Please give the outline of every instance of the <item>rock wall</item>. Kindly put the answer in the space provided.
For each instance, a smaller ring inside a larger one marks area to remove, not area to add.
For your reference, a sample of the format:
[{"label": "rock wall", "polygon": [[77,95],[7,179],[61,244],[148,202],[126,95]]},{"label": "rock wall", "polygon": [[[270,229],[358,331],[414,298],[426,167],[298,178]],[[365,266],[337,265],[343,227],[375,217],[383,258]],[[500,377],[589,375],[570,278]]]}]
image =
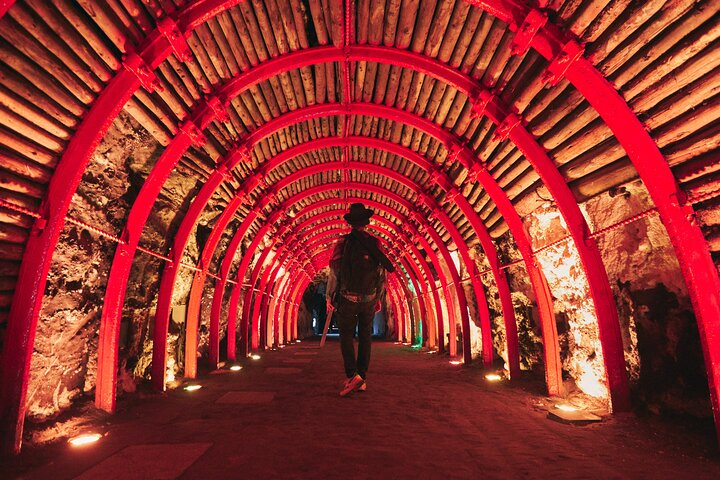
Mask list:
[{"label": "rock wall", "polygon": [[[707,417],[711,414],[704,363],[695,320],[679,267],[666,232],[657,215],[650,215],[602,235],[597,240],[616,300],[631,388],[636,407],[653,411]],[[553,298],[566,387],[572,392],[576,388],[588,395],[606,399],[607,393],[604,383],[604,371],[595,318],[586,280],[572,242],[565,242],[540,253],[537,258],[547,278]],[[518,323],[522,368],[542,367],[542,339],[534,296],[524,268],[520,265],[507,269]],[[636,181],[602,194],[580,205],[591,230],[596,231],[633,217],[651,208],[652,204],[642,183]],[[553,204],[545,203],[523,218],[535,250],[568,234],[563,221]],[[493,315],[494,349],[504,356],[505,332],[494,295],[488,297]],[[505,234],[498,241],[502,264],[521,258],[509,235]],[[494,287],[485,280],[489,292]]]},{"label": "rock wall", "polygon": [[[528,370],[542,362],[542,340],[537,319],[533,314],[532,303],[534,299],[526,273],[523,267],[513,267],[501,271],[506,277],[510,286],[511,294],[518,331],[520,360],[521,369]],[[489,273],[482,276],[490,314],[494,353],[503,360],[504,368],[508,369],[508,361],[506,345],[506,332],[498,288],[493,275]],[[508,232],[496,242],[500,248],[498,252],[501,264],[509,263],[520,255],[515,247]],[[490,267],[481,248],[475,247],[474,256],[478,271],[485,271]]]},{"label": "rock wall", "polygon": [[[95,387],[98,333],[106,285],[116,247],[116,243],[68,223],[62,233],[51,266],[37,332],[28,396],[28,417],[35,421],[43,421],[70,407],[74,400],[84,395],[91,395]],[[157,141],[124,111],[109,129],[88,166],[71,205],[69,216],[118,236],[123,230],[130,208],[162,150]],[[139,251],[135,256],[129,278],[121,323],[118,388],[120,392],[135,391],[136,378],[148,378],[152,354],[152,328],[163,261]],[[140,244],[161,253],[168,251],[178,227],[198,187],[197,179],[175,172],[170,176],[149,217]],[[173,310],[168,337],[168,375],[171,380],[178,372],[183,360],[184,316]],[[180,268],[172,305],[184,306],[194,272]],[[195,239],[191,238],[186,253],[186,261],[197,261],[198,253]]]},{"label": "rock wall", "polygon": [[[69,407],[75,398],[93,391],[95,384],[98,333],[107,279],[116,244],[67,222],[62,233],[51,264],[37,330],[28,394],[28,417],[33,420],[42,421]],[[134,167],[142,169],[151,164],[160,152],[156,141],[126,114],[121,114],[112,125],[91,160],[71,204],[69,216],[114,234],[121,233],[136,188],[130,173]]]},{"label": "rock wall", "polygon": [[[679,266],[665,229],[657,215],[652,215],[601,236],[598,240],[620,314],[626,361],[630,375],[632,392],[637,406],[658,413],[687,414],[698,417],[710,417],[711,411],[705,369],[696,321]],[[597,230],[648,210],[653,205],[644,186],[639,180],[589,200],[583,206],[592,230]]]}]

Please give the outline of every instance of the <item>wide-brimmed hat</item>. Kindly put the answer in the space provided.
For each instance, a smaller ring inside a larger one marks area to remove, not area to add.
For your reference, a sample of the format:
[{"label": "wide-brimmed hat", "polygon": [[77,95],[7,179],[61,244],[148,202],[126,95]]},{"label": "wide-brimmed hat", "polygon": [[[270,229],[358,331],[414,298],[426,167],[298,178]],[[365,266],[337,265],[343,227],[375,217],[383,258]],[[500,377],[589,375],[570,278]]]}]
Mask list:
[{"label": "wide-brimmed hat", "polygon": [[357,226],[363,226],[369,224],[369,219],[374,213],[372,210],[368,209],[361,203],[353,203],[350,207],[349,213],[345,214],[344,218],[350,225]]}]

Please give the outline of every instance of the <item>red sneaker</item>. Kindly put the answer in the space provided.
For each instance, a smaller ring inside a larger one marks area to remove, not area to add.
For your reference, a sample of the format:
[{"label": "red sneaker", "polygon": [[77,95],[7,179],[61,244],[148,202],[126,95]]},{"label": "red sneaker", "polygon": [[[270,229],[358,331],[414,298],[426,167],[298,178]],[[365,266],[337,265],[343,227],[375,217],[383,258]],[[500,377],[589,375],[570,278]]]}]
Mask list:
[{"label": "red sneaker", "polygon": [[364,381],[360,375],[356,374],[356,375],[346,381],[340,393],[340,396],[345,396],[351,392],[355,390],[360,388],[364,382]]}]

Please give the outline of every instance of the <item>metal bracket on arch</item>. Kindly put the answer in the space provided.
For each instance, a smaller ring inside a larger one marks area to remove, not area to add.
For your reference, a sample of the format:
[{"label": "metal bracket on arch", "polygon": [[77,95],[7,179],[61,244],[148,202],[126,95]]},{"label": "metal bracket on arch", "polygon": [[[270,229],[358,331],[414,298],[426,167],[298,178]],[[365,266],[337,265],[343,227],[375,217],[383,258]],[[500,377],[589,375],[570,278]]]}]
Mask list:
[{"label": "metal bracket on arch", "polygon": [[188,136],[193,145],[197,147],[201,147],[207,143],[207,139],[206,138],[200,129],[192,120],[188,120],[179,127],[182,133]]},{"label": "metal bracket on arch", "polygon": [[479,118],[483,116],[488,105],[488,104],[496,99],[496,95],[492,92],[485,89],[481,89],[476,95],[471,97],[472,105],[470,114],[472,118]]},{"label": "metal bracket on arch", "polygon": [[229,121],[229,116],[224,102],[222,102],[215,96],[207,96],[205,99],[208,107],[214,114],[215,118],[222,122],[226,122]]},{"label": "metal bracket on arch", "polygon": [[563,45],[561,52],[557,54],[550,63],[543,75],[543,81],[548,83],[552,86],[556,85],[564,78],[567,71],[576,61],[583,57],[585,47],[573,39]]},{"label": "metal bracket on arch", "polygon": [[129,72],[136,76],[140,83],[148,92],[152,92],[156,90],[160,91],[164,90],[153,71],[140,55],[134,52],[129,52],[122,62],[123,67]]},{"label": "metal bracket on arch", "polygon": [[498,141],[503,141],[507,139],[513,129],[522,123],[522,118],[518,115],[514,113],[509,113],[503,120],[496,128],[493,136],[493,140]]},{"label": "metal bracket on arch", "polygon": [[533,39],[541,28],[546,24],[548,19],[547,14],[537,9],[534,9],[529,11],[524,21],[516,33],[512,41],[511,52],[514,55],[524,55],[529,49]]},{"label": "metal bracket on arch", "polygon": [[180,61],[185,62],[192,60],[192,54],[183,34],[180,30],[176,22],[170,17],[166,17],[158,22],[157,29],[168,42],[173,52]]}]

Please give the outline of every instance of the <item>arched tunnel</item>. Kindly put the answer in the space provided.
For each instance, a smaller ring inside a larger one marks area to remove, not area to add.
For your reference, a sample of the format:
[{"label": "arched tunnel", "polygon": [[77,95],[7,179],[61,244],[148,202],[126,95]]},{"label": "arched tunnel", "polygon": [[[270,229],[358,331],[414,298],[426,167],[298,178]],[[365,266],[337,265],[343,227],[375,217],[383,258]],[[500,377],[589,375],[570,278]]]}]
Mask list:
[{"label": "arched tunnel", "polygon": [[[258,478],[367,477],[534,478],[718,478],[720,414],[720,2],[712,0],[406,0],[4,0],[0,5],[0,441],[11,475],[64,478],[132,478],[119,473],[131,463],[143,478],[235,478],[240,471]],[[331,253],[350,227],[343,217],[354,202],[375,212],[366,228],[393,264],[375,320],[373,355],[365,392],[337,396],[344,374],[332,316],[324,301]],[[74,449],[67,440],[98,431],[99,442]]]}]

